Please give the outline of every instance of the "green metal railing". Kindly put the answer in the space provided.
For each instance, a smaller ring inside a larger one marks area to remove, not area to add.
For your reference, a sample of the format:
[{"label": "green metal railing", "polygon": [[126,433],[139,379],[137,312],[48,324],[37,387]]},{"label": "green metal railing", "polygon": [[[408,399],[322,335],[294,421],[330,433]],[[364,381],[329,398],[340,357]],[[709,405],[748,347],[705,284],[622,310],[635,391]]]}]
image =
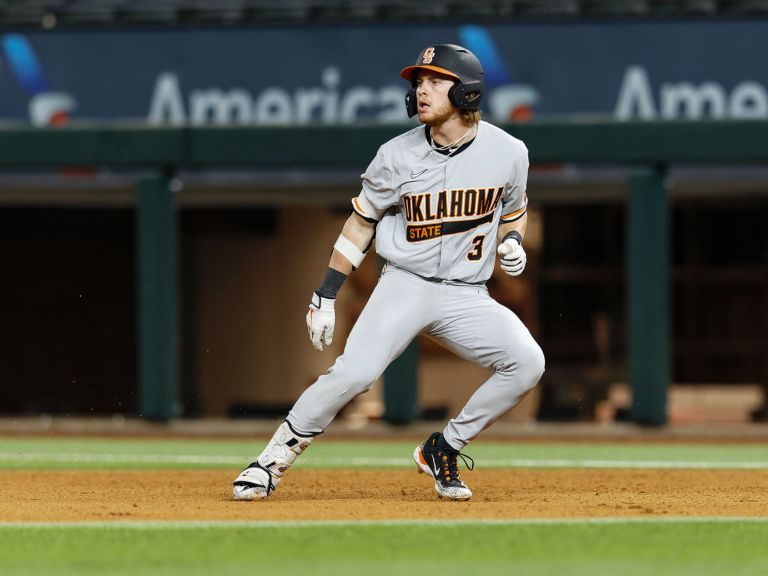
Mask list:
[{"label": "green metal railing", "polygon": [[141,408],[141,415],[151,420],[166,421],[173,417],[176,397],[178,366],[177,358],[176,213],[170,175],[161,172],[140,178],[138,184],[137,237],[138,271],[138,341]]}]

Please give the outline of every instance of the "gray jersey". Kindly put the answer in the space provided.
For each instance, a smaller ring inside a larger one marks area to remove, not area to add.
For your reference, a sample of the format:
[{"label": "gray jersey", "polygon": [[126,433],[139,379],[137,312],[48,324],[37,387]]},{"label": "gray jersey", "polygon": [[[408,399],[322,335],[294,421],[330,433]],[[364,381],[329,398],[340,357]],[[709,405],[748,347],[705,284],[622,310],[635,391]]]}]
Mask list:
[{"label": "gray jersey", "polygon": [[475,139],[452,156],[434,151],[428,139],[427,127],[420,126],[391,140],[380,147],[376,156],[362,176],[362,192],[353,201],[353,209],[366,220],[378,222],[376,232],[376,249],[378,254],[396,266],[424,277],[472,283],[485,282],[491,275],[495,264],[498,223],[515,221],[524,215],[527,207],[526,187],[528,167],[528,153],[524,143],[487,122],[480,122]]}]

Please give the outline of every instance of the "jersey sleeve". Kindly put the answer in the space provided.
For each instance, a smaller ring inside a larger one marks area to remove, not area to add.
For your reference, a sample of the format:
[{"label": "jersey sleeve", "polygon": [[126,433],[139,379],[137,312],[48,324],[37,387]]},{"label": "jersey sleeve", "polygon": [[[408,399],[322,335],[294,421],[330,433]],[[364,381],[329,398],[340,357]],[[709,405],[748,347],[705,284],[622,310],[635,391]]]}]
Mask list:
[{"label": "jersey sleeve", "polygon": [[523,146],[522,151],[516,155],[515,161],[513,162],[510,180],[502,201],[501,223],[507,223],[513,222],[523,217],[527,210],[528,201],[526,192],[529,164],[527,148]]},{"label": "jersey sleeve", "polygon": [[361,176],[362,180],[362,189],[359,195],[352,199],[352,209],[368,222],[378,222],[389,208],[398,204],[400,199],[394,180],[391,164],[383,147],[377,153],[375,157],[366,170]]}]

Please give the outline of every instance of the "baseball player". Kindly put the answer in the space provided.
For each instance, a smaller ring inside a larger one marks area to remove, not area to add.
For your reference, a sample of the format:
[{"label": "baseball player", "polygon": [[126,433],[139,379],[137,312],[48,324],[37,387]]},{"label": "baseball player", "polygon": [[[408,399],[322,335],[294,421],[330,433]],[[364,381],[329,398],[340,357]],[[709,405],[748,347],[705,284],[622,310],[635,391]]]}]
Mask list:
[{"label": "baseball player", "polygon": [[418,334],[426,335],[462,357],[492,370],[492,375],[475,392],[459,414],[415,449],[413,456],[419,471],[431,476],[438,496],[456,500],[470,499],[472,491],[460,478],[457,461],[459,456],[471,470],[473,462],[460,451],[505,412],[514,407],[537,384],[544,370],[544,354],[518,316],[491,298],[485,286],[499,254],[501,269],[512,277],[522,273],[527,260],[523,245],[526,225],[528,157],[525,145],[499,128],[480,120],[480,104],[484,93],[483,69],[475,55],[461,46],[447,44],[425,47],[414,65],[403,69],[400,76],[412,84],[405,100],[408,116],[418,115],[421,125],[383,144],[362,176],[362,191],[352,201],[352,212],[335,244],[325,278],[312,295],[306,319],[311,342],[319,350],[333,341],[335,297],[348,275],[360,265],[375,236],[377,253],[386,260],[381,278],[348,337],[343,354],[337,358],[333,366],[302,394],[261,454],[234,481],[235,500],[263,499],[274,491],[287,469],[353,398],[366,391]]}]

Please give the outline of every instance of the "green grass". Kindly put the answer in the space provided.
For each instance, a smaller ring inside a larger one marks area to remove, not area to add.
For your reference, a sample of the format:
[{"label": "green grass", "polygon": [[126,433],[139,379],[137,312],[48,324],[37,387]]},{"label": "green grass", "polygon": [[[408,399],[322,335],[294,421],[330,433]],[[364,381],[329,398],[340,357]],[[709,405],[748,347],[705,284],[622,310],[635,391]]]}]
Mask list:
[{"label": "green grass", "polygon": [[[178,575],[182,576],[244,574],[367,576],[427,573],[489,575],[688,576],[768,575],[768,516],[758,519],[663,519],[580,521],[440,522],[430,523],[391,522],[234,524],[230,523],[144,523],[20,525],[0,523],[0,576]],[[0,481],[4,470],[21,469],[224,468],[234,471],[260,450],[264,441],[230,441],[0,437]],[[670,444],[478,442],[467,450],[476,460],[478,469],[514,467],[696,467],[707,468],[752,467],[768,470],[768,444]],[[351,467],[408,467],[415,442],[340,442],[321,439],[298,462],[298,466],[318,468]],[[13,494],[0,492],[0,507],[13,506]]]},{"label": "green grass", "polygon": [[[0,469],[61,468],[237,468],[261,450],[264,440],[252,441],[155,440],[130,439],[17,438],[0,438]],[[689,444],[561,443],[479,442],[465,449],[476,461],[479,468],[548,467],[691,467],[714,468],[741,467],[768,468],[768,444],[720,445]],[[369,467],[408,467],[415,442],[357,442],[327,441],[320,438],[298,462],[300,466],[310,468]]]},{"label": "green grass", "polygon": [[518,574],[524,575],[657,576],[767,575],[768,571],[768,522],[639,522],[586,523],[436,524],[344,524],[195,527],[146,527],[141,529],[121,527],[0,527],[0,572],[5,576],[110,574],[132,576],[143,574],[195,576],[239,574],[320,575],[467,574],[484,576]]}]

